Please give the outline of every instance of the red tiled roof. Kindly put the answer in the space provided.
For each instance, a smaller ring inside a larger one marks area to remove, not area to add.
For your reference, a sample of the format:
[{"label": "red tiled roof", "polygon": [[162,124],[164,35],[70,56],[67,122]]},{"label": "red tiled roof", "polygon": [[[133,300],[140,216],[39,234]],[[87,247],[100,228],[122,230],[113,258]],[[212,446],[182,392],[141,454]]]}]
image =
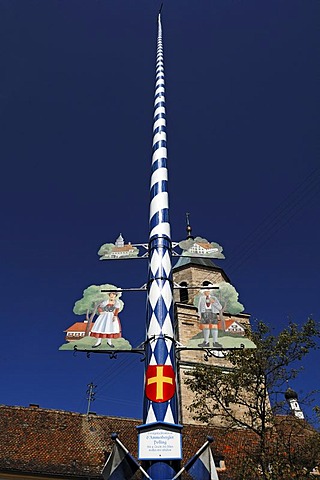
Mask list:
[{"label": "red tiled roof", "polygon": [[209,243],[197,242],[193,245],[197,245],[205,249],[216,249],[216,247],[214,247]]},{"label": "red tiled roof", "polygon": [[[228,328],[234,323],[236,323],[241,326],[237,320],[233,318],[229,319],[225,319],[225,324],[227,329]],[[242,328],[243,330],[243,327]]]},{"label": "red tiled roof", "polygon": [[[87,326],[87,322],[77,322],[75,323],[63,332],[85,332]],[[93,325],[92,324],[90,329],[91,329]]]},{"label": "red tiled roof", "polygon": [[140,421],[131,419],[122,419],[114,417],[91,416],[70,412],[32,408],[0,406],[0,470],[54,475],[89,476],[99,476],[105,460],[105,452],[110,452],[112,443],[110,436],[112,432],[117,432],[131,450],[135,447],[136,437],[135,427]]},{"label": "red tiled roof", "polygon": [[112,252],[116,252],[129,251],[134,250],[134,246],[133,248],[132,245],[128,244],[121,247],[119,246],[115,246],[112,251]]},{"label": "red tiled roof", "polygon": [[[111,433],[116,432],[121,440],[133,455],[137,458],[137,432],[136,427],[142,423],[140,420],[134,419],[93,415],[87,415],[63,411],[28,407],[20,407],[0,406],[0,472],[27,474],[99,477],[106,458],[112,447]],[[186,425],[183,429],[183,441],[185,462],[191,458],[206,440],[207,435],[212,435],[215,440],[212,446],[213,451],[216,456],[225,456],[227,467],[230,462],[231,455],[238,450],[242,436],[249,432],[226,434],[225,430],[204,426]],[[223,472],[219,478],[224,479]]]},{"label": "red tiled roof", "polygon": [[[107,456],[112,448],[111,433],[116,432],[131,454],[137,457],[137,432],[136,427],[142,423],[139,419],[134,419],[91,415],[30,407],[13,407],[0,405],[0,473],[14,473],[22,475],[60,476],[74,478],[88,477],[95,478],[101,477],[101,472]],[[250,431],[237,429],[231,430],[209,426],[185,425],[183,429],[183,449],[184,457],[183,464],[192,457],[205,441],[208,434],[214,438],[212,448],[215,458],[224,457],[227,470],[219,473],[219,480],[230,480],[241,463],[241,452],[250,446],[250,450],[256,443],[256,439]],[[291,423],[296,421],[292,416],[289,420]],[[186,474],[184,478],[191,478]]]}]

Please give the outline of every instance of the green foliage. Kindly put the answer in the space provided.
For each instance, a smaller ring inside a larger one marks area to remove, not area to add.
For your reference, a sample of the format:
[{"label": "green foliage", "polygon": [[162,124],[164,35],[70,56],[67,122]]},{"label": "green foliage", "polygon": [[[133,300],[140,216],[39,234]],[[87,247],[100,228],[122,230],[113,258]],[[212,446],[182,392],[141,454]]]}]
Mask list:
[{"label": "green foliage", "polygon": [[[303,479],[305,475],[309,475],[311,467],[319,457],[319,450],[313,449],[314,445],[320,446],[319,434],[310,428],[306,422],[292,417],[275,415],[275,413],[284,412],[285,401],[274,401],[271,407],[270,399],[277,399],[276,395],[286,390],[288,381],[295,378],[300,370],[299,363],[311,350],[318,349],[318,340],[320,336],[319,325],[311,318],[300,328],[292,322],[276,336],[263,322],[259,322],[254,331],[248,331],[247,336],[257,345],[256,349],[229,352],[223,367],[199,365],[189,373],[189,378],[185,381],[195,395],[194,400],[190,407],[196,419],[206,423],[217,417],[228,427],[244,428],[253,434],[255,449],[251,440],[242,467],[246,466],[246,471],[236,478],[262,478],[266,480],[275,480],[295,478]],[[288,433],[288,427],[281,429],[279,418],[291,419],[294,435]],[[303,436],[303,442],[295,442],[299,436]],[[297,435],[297,425],[300,430]],[[280,433],[283,438],[279,441]],[[310,445],[306,448],[308,441]]]},{"label": "green foliage", "polygon": [[[118,288],[111,284],[105,284],[101,285],[92,285],[85,289],[83,293],[83,297],[75,303],[73,310],[74,313],[78,315],[95,312],[98,305],[104,300],[108,299],[109,293],[107,292],[102,292],[102,290],[115,290]],[[120,299],[120,312],[123,307],[123,303]],[[118,293],[118,297],[122,294]]]},{"label": "green foliage", "polygon": [[112,243],[106,243],[101,246],[98,252],[98,255],[102,256],[105,255],[109,255],[112,251],[115,245]]},{"label": "green foliage", "polygon": [[243,311],[244,307],[238,300],[239,295],[235,288],[229,283],[225,282],[219,283],[219,288],[217,297],[223,307],[223,311],[226,311],[231,314],[237,314]]},{"label": "green foliage", "polygon": [[[84,349],[91,349],[96,342],[96,338],[94,337],[86,336],[78,340],[67,342],[60,347],[59,350],[74,351],[75,345],[79,350]],[[106,350],[131,350],[132,348],[131,344],[125,339],[121,337],[117,339],[112,339],[113,347],[108,344],[106,339],[102,339],[102,342],[100,346],[93,351]]]}]

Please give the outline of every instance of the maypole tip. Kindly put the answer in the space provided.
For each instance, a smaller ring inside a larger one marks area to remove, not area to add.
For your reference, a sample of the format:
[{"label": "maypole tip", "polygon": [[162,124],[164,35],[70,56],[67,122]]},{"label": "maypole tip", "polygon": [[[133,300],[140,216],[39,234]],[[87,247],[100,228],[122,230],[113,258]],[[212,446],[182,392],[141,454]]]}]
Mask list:
[{"label": "maypole tip", "polygon": [[111,439],[113,440],[117,440],[115,439],[118,438],[118,434],[116,433],[112,433],[111,435]]},{"label": "maypole tip", "polygon": [[212,443],[214,439],[213,438],[212,436],[207,436],[207,441],[210,443]]},{"label": "maypole tip", "polygon": [[161,15],[162,10],[163,6],[163,2],[162,2],[159,9],[159,15]]}]

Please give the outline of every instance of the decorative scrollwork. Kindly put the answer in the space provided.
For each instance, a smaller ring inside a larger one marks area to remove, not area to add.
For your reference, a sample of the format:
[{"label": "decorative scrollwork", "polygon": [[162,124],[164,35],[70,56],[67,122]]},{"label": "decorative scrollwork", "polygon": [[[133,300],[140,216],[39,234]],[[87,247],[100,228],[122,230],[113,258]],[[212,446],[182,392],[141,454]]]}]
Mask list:
[{"label": "decorative scrollwork", "polygon": [[204,348],[204,360],[207,361],[212,357],[217,358],[225,358],[225,357],[227,353],[225,350],[220,350],[208,348]]}]

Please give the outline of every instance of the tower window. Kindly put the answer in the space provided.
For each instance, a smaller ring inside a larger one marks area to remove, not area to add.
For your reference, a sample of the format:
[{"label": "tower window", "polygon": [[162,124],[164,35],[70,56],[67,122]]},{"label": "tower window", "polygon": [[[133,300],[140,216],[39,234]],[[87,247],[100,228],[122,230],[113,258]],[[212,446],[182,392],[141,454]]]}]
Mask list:
[{"label": "tower window", "polygon": [[[189,299],[188,292],[189,291],[185,288],[181,288],[179,291],[180,293],[180,302],[183,303],[187,303]],[[187,282],[181,282],[180,285],[182,287],[186,287],[188,286]]]},{"label": "tower window", "polygon": [[207,286],[212,285],[212,282],[206,281],[205,280],[202,284],[203,286]]}]

